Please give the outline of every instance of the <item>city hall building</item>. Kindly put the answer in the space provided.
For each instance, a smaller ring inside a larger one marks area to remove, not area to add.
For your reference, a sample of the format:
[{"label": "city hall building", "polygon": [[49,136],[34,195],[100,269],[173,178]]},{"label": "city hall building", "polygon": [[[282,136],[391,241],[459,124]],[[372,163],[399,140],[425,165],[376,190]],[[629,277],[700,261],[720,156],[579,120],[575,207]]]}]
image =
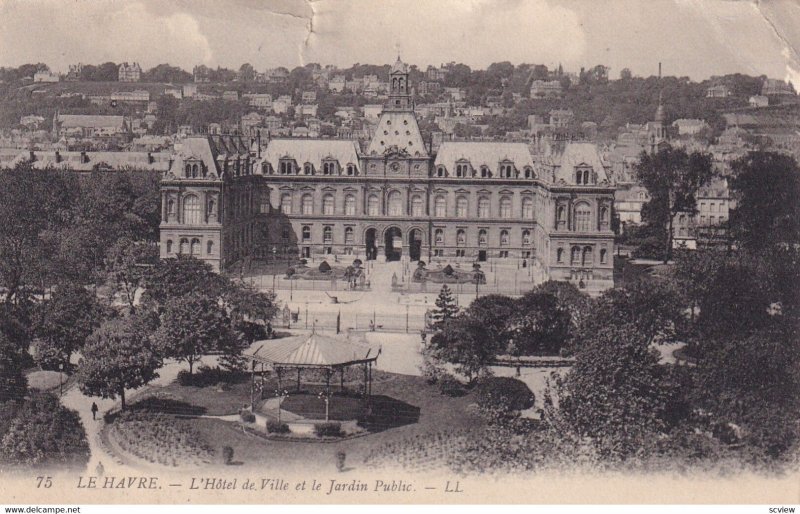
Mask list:
[{"label": "city hall building", "polygon": [[600,288],[613,286],[613,237],[611,223],[614,189],[594,144],[568,142],[559,150],[535,159],[526,143],[444,141],[433,154],[423,140],[414,113],[407,66],[398,59],[390,73],[390,95],[370,142],[362,149],[357,141],[330,139],[272,139],[262,153],[259,144],[252,149],[239,138],[220,136],[188,138],[177,150],[171,167],[162,180],[163,219],[161,234],[161,256],[165,258],[184,252],[209,261],[218,269],[229,269],[249,259],[337,258],[346,263],[357,257],[367,260],[424,260],[438,262],[506,261],[510,264],[540,266],[550,279],[580,281]]}]

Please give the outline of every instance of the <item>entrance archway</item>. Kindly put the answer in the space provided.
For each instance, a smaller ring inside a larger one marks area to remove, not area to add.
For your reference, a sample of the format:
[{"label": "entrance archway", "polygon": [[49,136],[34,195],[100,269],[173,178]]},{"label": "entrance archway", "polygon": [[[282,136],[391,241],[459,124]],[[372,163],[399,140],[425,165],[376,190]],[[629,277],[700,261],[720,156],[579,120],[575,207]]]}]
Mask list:
[{"label": "entrance archway", "polygon": [[375,260],[377,257],[376,234],[377,232],[375,228],[371,228],[366,230],[365,237],[365,250],[366,260]]},{"label": "entrance archway", "polygon": [[397,227],[389,227],[385,233],[385,253],[387,261],[399,261],[402,255],[402,231]]},{"label": "entrance archway", "polygon": [[408,236],[409,256],[411,261],[416,261],[420,260],[421,255],[422,235],[420,229],[413,229],[409,232]]}]

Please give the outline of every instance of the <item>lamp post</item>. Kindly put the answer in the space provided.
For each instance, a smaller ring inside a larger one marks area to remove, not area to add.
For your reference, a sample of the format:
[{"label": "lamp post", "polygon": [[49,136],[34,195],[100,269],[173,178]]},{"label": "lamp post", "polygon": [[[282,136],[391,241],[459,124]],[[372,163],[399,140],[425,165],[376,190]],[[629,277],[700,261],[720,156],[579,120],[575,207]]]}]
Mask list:
[{"label": "lamp post", "polygon": [[60,396],[63,396],[63,374],[64,364],[60,362],[59,366],[59,370],[60,384],[59,383],[60,391]]},{"label": "lamp post", "polygon": [[409,306],[410,305],[406,304],[406,333],[409,333]]},{"label": "lamp post", "polygon": [[279,390],[275,390],[275,395],[278,399],[278,425],[282,424],[281,423],[281,406],[284,400],[289,396],[289,392],[286,390],[281,391]]},{"label": "lamp post", "polygon": [[331,396],[329,391],[321,391],[317,396],[325,402],[325,422],[329,421],[329,408],[330,396]]}]

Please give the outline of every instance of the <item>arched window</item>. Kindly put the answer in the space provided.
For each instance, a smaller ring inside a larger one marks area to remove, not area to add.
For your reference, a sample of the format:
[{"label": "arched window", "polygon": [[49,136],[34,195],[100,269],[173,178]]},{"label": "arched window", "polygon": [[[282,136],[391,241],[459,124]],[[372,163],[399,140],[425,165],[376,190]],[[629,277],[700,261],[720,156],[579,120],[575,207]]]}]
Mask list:
[{"label": "arched window", "polygon": [[557,262],[561,263],[562,261],[563,263],[563,255],[564,251],[563,248],[558,248],[557,251],[556,256],[557,254]]},{"label": "arched window", "polygon": [[535,176],[533,170],[530,166],[526,166],[524,169],[524,178],[528,179],[532,179],[536,177]]},{"label": "arched window", "polygon": [[499,167],[500,167],[500,177],[503,178],[512,178],[513,174],[513,165],[509,163],[501,163]]},{"label": "arched window", "polygon": [[348,176],[352,176],[356,175],[356,168],[354,164],[348,164],[346,167],[346,173]]},{"label": "arched window", "polygon": [[198,177],[198,166],[197,164],[193,164],[192,167],[192,177],[194,178]]},{"label": "arched window", "polygon": [[571,263],[574,264],[579,264],[580,262],[581,255],[581,251],[580,247],[576,246],[572,247],[571,254]]},{"label": "arched window", "polygon": [[531,235],[529,230],[526,229],[522,231],[522,245],[525,246],[530,246],[531,242]]},{"label": "arched window", "polygon": [[191,176],[191,165],[187,163],[185,167],[185,176],[186,178],[190,178]]},{"label": "arched window", "polygon": [[444,242],[444,234],[443,229],[440,229],[440,228],[435,230],[434,235],[435,233],[435,244],[438,245],[442,245]]},{"label": "arched window", "polygon": [[183,223],[188,224],[199,224],[201,220],[200,203],[199,198],[195,195],[191,194],[186,196],[183,203]]},{"label": "arched window", "polygon": [[491,173],[488,167],[484,165],[480,167],[480,176],[483,178],[489,178],[491,177]]},{"label": "arched window", "polygon": [[302,239],[303,241],[307,241],[311,239],[311,228],[308,226],[303,226],[302,229]]},{"label": "arched window", "polygon": [[169,215],[175,214],[175,202],[172,198],[167,201],[167,210]]},{"label": "arched window", "polygon": [[349,216],[355,215],[356,205],[356,199],[354,195],[348,194],[345,198],[345,214]]},{"label": "arched window", "polygon": [[334,215],[334,196],[331,194],[325,194],[323,198],[323,215]]},{"label": "arched window", "polygon": [[456,200],[456,213],[457,217],[464,218],[468,217],[468,199],[464,196],[459,196]]},{"label": "arched window", "polygon": [[588,170],[584,170],[583,173],[583,184],[586,185],[586,184],[590,184],[590,171]]},{"label": "arched window", "polygon": [[346,227],[345,230],[344,234],[345,238],[345,244],[350,245],[354,244],[354,229],[351,227]]},{"label": "arched window", "polygon": [[581,185],[582,183],[582,179],[583,175],[582,170],[576,170],[576,184]]},{"label": "arched window", "polygon": [[378,196],[373,194],[368,197],[368,215],[373,216],[378,216],[379,214],[380,205]]},{"label": "arched window", "polygon": [[600,208],[600,221],[604,222],[608,221],[608,208],[604,206]]},{"label": "arched window", "polygon": [[478,218],[488,218],[490,215],[490,210],[489,199],[486,197],[481,197],[478,201]]},{"label": "arched window", "polygon": [[393,191],[389,193],[388,198],[389,216],[402,216],[403,214],[402,197],[399,191]]},{"label": "arched window", "polygon": [[438,166],[437,169],[437,177],[445,177],[446,175],[446,170],[444,166]]},{"label": "arched window", "polygon": [[528,197],[522,199],[522,219],[533,219],[533,200]]},{"label": "arched window", "polygon": [[601,264],[605,264],[607,259],[607,250],[605,249],[601,249],[600,252],[600,260]]},{"label": "arched window", "polygon": [[466,246],[466,234],[465,230],[461,229],[460,228],[457,232],[457,246],[462,247]]},{"label": "arched window", "polygon": [[208,241],[207,244],[207,254],[209,254],[209,255],[213,253],[214,245],[213,241]]},{"label": "arched window", "polygon": [[507,230],[501,230],[500,235],[500,245],[501,247],[505,247],[509,246],[509,234]]},{"label": "arched window", "polygon": [[435,217],[446,217],[446,198],[442,195],[437,195],[435,198]]},{"label": "arched window", "polygon": [[171,254],[173,250],[173,241],[171,240],[167,240],[166,245],[166,250],[167,254]]},{"label": "arched window", "polygon": [[323,230],[323,242],[326,243],[331,243],[332,239],[332,227],[330,226],[325,226]]},{"label": "arched window", "polygon": [[215,214],[216,203],[215,203],[214,199],[210,199],[208,203],[208,212],[209,216]]},{"label": "arched window", "polygon": [[461,178],[466,177],[468,176],[468,172],[469,168],[468,164],[462,163],[456,165],[456,176]]},{"label": "arched window", "polygon": [[591,222],[591,212],[588,204],[585,203],[581,203],[576,206],[575,211],[575,230],[578,231],[585,232],[590,230]]},{"label": "arched window", "polygon": [[309,215],[313,214],[313,199],[311,194],[306,194],[302,196],[301,207],[302,205],[302,214]]},{"label": "arched window", "polygon": [[557,211],[557,221],[561,222],[565,221],[565,210],[564,206],[558,206]]},{"label": "arched window", "polygon": [[582,260],[582,265],[587,266],[592,265],[593,261],[593,251],[592,247],[587,246],[583,249]]},{"label": "arched window", "polygon": [[500,199],[500,217],[505,219],[511,218],[512,203],[510,198],[505,196]]},{"label": "arched window", "polygon": [[487,246],[487,233],[485,229],[480,229],[478,235],[478,246],[483,247]]},{"label": "arched window", "polygon": [[313,175],[313,167],[311,163],[305,163],[304,166],[304,175]]},{"label": "arched window", "polygon": [[292,209],[291,208],[291,198],[292,200],[291,194],[287,193],[281,194],[280,207],[282,214],[291,214]]},{"label": "arched window", "polygon": [[418,195],[413,195],[411,203],[412,216],[418,217],[420,216],[424,216],[424,205],[422,196]]},{"label": "arched window", "polygon": [[190,250],[189,243],[188,239],[183,238],[180,241],[179,253],[183,255],[188,255]]}]

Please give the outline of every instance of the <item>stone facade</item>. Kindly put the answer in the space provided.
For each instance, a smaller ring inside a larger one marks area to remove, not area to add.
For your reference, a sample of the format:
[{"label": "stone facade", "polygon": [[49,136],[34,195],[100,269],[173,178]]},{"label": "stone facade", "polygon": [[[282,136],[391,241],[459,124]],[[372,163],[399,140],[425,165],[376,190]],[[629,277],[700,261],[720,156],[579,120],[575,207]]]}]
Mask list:
[{"label": "stone facade", "polygon": [[[192,188],[201,188],[201,197],[217,199],[226,209],[235,184],[258,204],[239,216],[224,217],[223,210],[195,237],[213,241],[220,253],[201,256],[221,268],[229,268],[234,261],[251,257],[278,261],[296,258],[333,258],[348,262],[357,257],[366,260],[488,261],[524,266],[537,265],[552,279],[571,280],[599,289],[613,286],[613,236],[611,225],[614,190],[608,179],[608,166],[602,161],[594,144],[570,143],[536,160],[525,143],[475,142],[443,142],[433,155],[421,136],[411,99],[407,67],[398,59],[390,74],[390,95],[372,139],[363,152],[355,141],[324,139],[272,139],[261,156],[254,156],[252,175],[242,178],[185,179],[174,173],[164,183],[164,201],[178,202]],[[162,257],[166,239],[191,241],[188,227],[166,209],[162,232]],[[245,240],[236,247],[219,235],[227,229],[239,234],[244,226]],[[175,160],[178,171],[185,166],[186,156]]]}]

